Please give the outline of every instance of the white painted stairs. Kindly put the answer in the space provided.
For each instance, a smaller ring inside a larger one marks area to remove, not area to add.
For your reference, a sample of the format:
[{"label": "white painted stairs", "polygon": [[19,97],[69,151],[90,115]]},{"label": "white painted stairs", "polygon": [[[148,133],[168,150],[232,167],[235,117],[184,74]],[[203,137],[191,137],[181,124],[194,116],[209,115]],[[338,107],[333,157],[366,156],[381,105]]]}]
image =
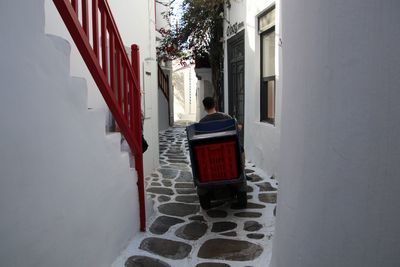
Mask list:
[{"label": "white painted stairs", "polygon": [[0,257],[2,266],[22,266],[28,262],[33,266],[109,266],[139,230],[139,212],[136,171],[130,167],[128,153],[121,150],[121,136],[117,133],[107,134],[105,130],[105,114],[103,110],[87,110],[87,87],[84,79],[70,76],[70,44],[60,37],[44,34],[44,0],[24,1],[5,0],[0,3],[0,198]]}]

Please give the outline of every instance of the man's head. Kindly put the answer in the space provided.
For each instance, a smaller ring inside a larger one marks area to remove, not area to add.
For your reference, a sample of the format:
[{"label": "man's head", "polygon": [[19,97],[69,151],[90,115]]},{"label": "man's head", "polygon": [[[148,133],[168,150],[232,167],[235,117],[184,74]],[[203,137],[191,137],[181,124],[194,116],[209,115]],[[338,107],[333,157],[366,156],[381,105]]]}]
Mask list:
[{"label": "man's head", "polygon": [[206,111],[208,112],[213,111],[215,112],[215,102],[213,98],[211,97],[205,97],[203,100],[203,104]]}]

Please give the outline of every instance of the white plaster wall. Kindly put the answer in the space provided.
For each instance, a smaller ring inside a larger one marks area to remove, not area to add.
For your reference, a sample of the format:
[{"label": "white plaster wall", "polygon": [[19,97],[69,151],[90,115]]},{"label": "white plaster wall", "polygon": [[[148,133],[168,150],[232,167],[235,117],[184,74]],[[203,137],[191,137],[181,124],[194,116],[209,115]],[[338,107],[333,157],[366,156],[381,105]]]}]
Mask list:
[{"label": "white plaster wall", "polygon": [[181,72],[183,73],[184,77],[184,95],[185,99],[184,104],[184,113],[185,115],[190,113],[189,98],[190,98],[189,91],[189,81],[190,77],[187,69],[183,69]]},{"label": "white plaster wall", "polygon": [[105,136],[104,112],[87,111],[85,80],[78,78],[71,78],[69,68],[69,46],[67,42],[57,37],[44,36],[45,25],[44,0],[26,1],[0,1],[0,78],[1,82],[0,99],[0,266],[7,266],[59,266],[109,266],[139,228],[138,198],[135,172],[130,172],[128,155],[121,154],[118,135]]},{"label": "white plaster wall", "polygon": [[181,70],[182,73],[183,71],[184,77],[184,90],[185,94],[184,113],[184,117],[185,119],[194,121],[196,118],[196,107],[197,105],[195,96],[197,79],[194,70],[194,65],[191,65]]},{"label": "white plaster wall", "polygon": [[53,3],[53,0],[45,0],[45,13],[46,19],[45,28],[45,32],[49,34],[53,34],[61,37],[67,40],[71,45],[70,67],[70,71],[71,75],[85,78],[87,82],[88,88],[88,108],[100,108],[105,109],[106,105],[102,96],[98,88],[80,54],[69,33],[56,8]]},{"label": "white plaster wall", "polygon": [[120,31],[124,44],[129,47],[133,44],[138,44],[140,51],[141,71],[142,107],[145,116],[144,125],[144,135],[149,144],[149,148],[144,155],[144,171],[146,175],[159,166],[158,157],[159,153],[158,140],[158,100],[157,69],[155,43],[155,10],[154,1],[144,0],[133,1],[127,0],[114,0],[108,2],[113,13],[117,25]]},{"label": "white plaster wall", "polygon": [[276,230],[271,267],[297,266],[301,267],[340,266],[400,266],[400,212],[400,178],[400,90],[400,15],[400,2],[396,0],[380,1],[373,0],[335,1],[312,0],[308,1],[289,0],[282,3],[283,47],[283,75],[285,86],[283,97],[281,175],[277,212]]},{"label": "white plaster wall", "polygon": [[157,80],[157,66],[155,61],[150,60],[143,62],[144,70],[152,75],[144,75],[145,82],[142,90],[144,94],[143,95],[142,106],[145,102],[145,111],[144,130],[144,135],[149,145],[148,151],[144,152],[144,161],[145,175],[149,175],[153,170],[159,166],[159,130],[158,125],[159,121],[158,112],[158,98],[160,93],[158,89]]},{"label": "white plaster wall", "polygon": [[[166,3],[171,2],[166,0],[164,1],[155,1],[155,14],[156,22],[155,26],[156,30],[155,34],[156,42],[156,46],[159,46],[159,42],[163,36],[158,32],[161,28],[166,29],[170,29],[169,23],[164,16],[164,13],[169,11],[169,7],[160,3]],[[174,95],[172,79],[173,68],[172,67],[172,61],[160,61],[159,63],[164,72],[169,78],[169,112],[167,124],[170,120],[172,124],[174,120]],[[165,120],[160,117],[159,120],[160,130],[166,127]],[[163,112],[168,112],[168,109],[157,112],[160,114],[167,114]],[[160,95],[163,92],[159,92],[159,99],[161,99]],[[160,104],[159,107],[160,109]]]},{"label": "white plaster wall", "polygon": [[196,74],[194,70],[194,66],[193,64],[190,68],[189,75],[191,80],[190,85],[190,93],[191,99],[189,109],[189,113],[193,118],[194,119],[196,118],[197,106],[196,92],[197,84],[197,79]]},{"label": "white plaster wall", "polygon": [[209,68],[196,68],[195,72],[198,78],[196,86],[197,90],[197,105],[196,110],[197,108],[196,117],[196,121],[198,121],[206,115],[207,115],[202,102],[205,97],[210,96],[212,97],[213,95],[214,90],[212,84],[212,76],[211,69]]},{"label": "white plaster wall", "polygon": [[[231,24],[244,22],[245,40],[245,138],[244,143],[246,154],[246,159],[251,161],[271,175],[278,173],[278,162],[280,151],[281,105],[282,92],[283,88],[279,71],[281,63],[281,55],[280,48],[278,44],[281,32],[279,11],[280,7],[280,1],[262,0],[248,0],[246,1],[231,1],[231,8],[225,10],[225,15],[227,19]],[[275,125],[260,122],[260,36],[258,33],[258,25],[257,16],[263,11],[270,7],[275,2],[277,13],[275,30],[276,34],[276,57],[275,61],[276,73],[276,112]],[[229,110],[228,68],[227,59],[228,61],[226,31],[228,24],[225,20],[224,30],[225,36],[224,48],[225,46],[225,75],[224,79],[225,89],[225,112]]]},{"label": "white plaster wall", "polygon": [[184,89],[185,84],[184,79],[185,81],[184,73],[181,71],[176,71],[179,67],[178,63],[173,65],[175,70],[172,74],[172,78],[174,101],[173,103],[174,107],[174,121],[176,121],[182,119],[182,114],[184,114],[185,110],[185,87]]},{"label": "white plaster wall", "polygon": [[155,20],[154,1],[144,0],[137,1],[123,0],[109,1],[111,7],[115,15],[118,25],[123,24],[118,20],[124,18],[127,21],[123,23],[125,28],[122,32],[127,32],[127,37],[125,42],[129,44],[135,43],[139,45],[141,61],[141,80],[143,96],[142,101],[142,106],[145,114],[144,129],[144,135],[149,144],[149,148],[144,155],[144,166],[146,175],[159,166],[159,162],[158,157],[159,153],[158,128],[158,94],[159,92],[157,82],[157,68],[155,44]]},{"label": "white plaster wall", "polygon": [[174,120],[183,120],[196,121],[196,113],[197,101],[196,97],[197,85],[197,79],[196,74],[194,70],[194,65],[182,66],[177,60],[174,64],[174,69],[172,78],[172,82],[174,87]]},{"label": "white plaster wall", "polygon": [[[171,28],[169,26],[169,22],[165,19],[164,14],[169,11],[169,7],[160,3],[167,3],[171,1],[167,0],[161,0],[163,1],[156,2],[156,28],[158,29],[162,28],[167,29]],[[156,36],[161,37],[161,36],[158,32]],[[152,0],[148,0],[150,1]]]}]

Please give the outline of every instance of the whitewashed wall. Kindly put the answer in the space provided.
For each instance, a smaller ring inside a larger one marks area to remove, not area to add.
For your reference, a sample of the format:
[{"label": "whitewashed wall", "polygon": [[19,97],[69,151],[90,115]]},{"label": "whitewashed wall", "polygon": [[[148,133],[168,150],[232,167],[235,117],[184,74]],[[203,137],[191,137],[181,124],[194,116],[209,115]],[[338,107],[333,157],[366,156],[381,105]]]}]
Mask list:
[{"label": "whitewashed wall", "polygon": [[103,112],[87,111],[85,80],[70,77],[68,42],[58,37],[46,36],[44,32],[45,25],[44,0],[24,1],[7,0],[0,3],[0,142],[0,266],[23,266],[27,264],[39,267],[62,266],[109,266],[139,228],[138,198],[135,173],[130,171],[127,155],[121,154],[118,136],[105,136]]},{"label": "whitewashed wall", "polygon": [[197,107],[197,96],[196,98],[197,92],[197,80],[196,73],[194,69],[194,65],[191,65],[190,70],[188,70],[188,78],[189,80],[188,84],[188,88],[190,88],[190,90],[188,90],[188,94],[190,98],[189,104],[187,108],[188,112],[191,116],[191,117],[194,121],[196,117]]},{"label": "whitewashed wall", "polygon": [[283,95],[282,124],[281,180],[278,201],[276,228],[272,257],[272,267],[296,266],[300,267],[341,266],[385,267],[400,266],[400,204],[400,89],[400,2],[396,0],[381,1],[371,0],[337,1],[305,0],[282,0],[283,49],[283,76],[285,88]]},{"label": "whitewashed wall", "polygon": [[[129,53],[131,44],[136,44],[140,47],[141,67],[141,86],[143,94],[142,101],[142,105],[145,115],[144,131],[145,137],[150,145],[149,149],[144,155],[144,162],[145,174],[149,174],[152,170],[158,166],[158,128],[158,102],[157,81],[157,67],[155,59],[155,27],[154,2],[145,0],[136,1],[122,0],[108,1],[125,46],[127,47]],[[46,32],[60,36],[66,39],[70,42],[72,48],[71,55],[71,74],[79,77],[83,77],[87,80],[88,86],[88,107],[106,109],[104,101],[77,49],[54,5],[52,0],[45,0],[46,6]],[[145,75],[146,71],[149,74]]]},{"label": "whitewashed wall", "polygon": [[159,162],[158,157],[159,153],[158,130],[158,96],[159,92],[157,83],[157,68],[155,42],[155,10],[154,1],[144,0],[133,1],[127,0],[114,0],[109,2],[117,24],[121,31],[125,43],[129,45],[134,43],[138,45],[140,49],[141,65],[141,80],[143,96],[142,101],[142,106],[145,114],[144,129],[144,135],[149,144],[149,148],[144,155],[144,160],[145,174],[149,174],[153,170],[159,166]]},{"label": "whitewashed wall", "polygon": [[[226,18],[231,24],[244,22],[245,41],[245,136],[244,143],[247,159],[253,162],[259,167],[267,171],[270,175],[277,174],[278,170],[278,162],[280,150],[281,107],[282,90],[282,84],[279,70],[281,65],[281,53],[278,44],[281,30],[279,12],[277,14],[275,31],[276,33],[276,56],[275,60],[276,74],[276,114],[275,125],[268,124],[260,121],[260,36],[258,33],[258,24],[257,15],[275,3],[277,11],[280,9],[280,1],[262,0],[249,0],[245,1],[231,1],[231,7],[225,9],[225,14]],[[228,61],[226,31],[228,24],[225,20],[224,30],[225,38],[224,46],[225,48],[225,75],[224,79],[225,89],[225,113],[229,110],[228,70],[227,59]]]},{"label": "whitewashed wall", "polygon": [[[159,29],[163,28],[164,29],[170,29],[168,21],[166,20],[164,14],[169,11],[169,7],[166,5],[160,3],[166,3],[170,1],[164,0],[162,1],[156,2],[156,24],[156,28]],[[158,32],[157,31],[156,36],[160,38],[161,36],[162,35]]]},{"label": "whitewashed wall", "polygon": [[204,98],[209,96],[213,97],[214,93],[214,89],[212,83],[212,76],[211,69],[209,68],[196,68],[195,71],[196,75],[198,78],[196,86],[197,93],[196,94],[197,101],[196,114],[196,120],[198,121],[202,118],[207,115],[206,111],[204,110],[204,106],[202,102]]},{"label": "whitewashed wall", "polygon": [[174,103],[175,107],[174,114],[174,120],[184,120],[195,121],[196,119],[197,106],[196,91],[197,79],[196,74],[194,70],[194,65],[182,66],[177,60],[174,65],[174,69],[172,79],[173,79],[174,93]]},{"label": "whitewashed wall", "polygon": [[[159,115],[159,129],[161,130],[165,129],[169,127],[169,122],[173,123],[174,119],[174,93],[172,79],[173,81],[173,72],[172,61],[160,61],[159,63],[164,72],[169,78],[169,100],[168,106],[165,105],[165,101],[161,97],[163,93],[159,91],[159,114],[163,114],[162,118]],[[169,22],[165,16],[165,12],[169,12],[169,6],[161,3],[166,3],[170,1],[156,1],[155,11],[156,21],[156,26],[155,24],[156,31],[155,35],[156,41],[156,46],[159,46],[159,41],[163,40],[162,39],[162,35],[158,32],[161,28],[166,29],[170,29]]]},{"label": "whitewashed wall", "polygon": [[45,28],[45,32],[49,34],[53,34],[61,37],[67,40],[71,45],[71,53],[70,72],[72,76],[82,77],[86,79],[88,87],[88,108],[98,108],[105,109],[105,103],[101,94],[82,58],[70,35],[56,8],[53,3],[53,0],[45,0],[45,15],[46,19]]}]

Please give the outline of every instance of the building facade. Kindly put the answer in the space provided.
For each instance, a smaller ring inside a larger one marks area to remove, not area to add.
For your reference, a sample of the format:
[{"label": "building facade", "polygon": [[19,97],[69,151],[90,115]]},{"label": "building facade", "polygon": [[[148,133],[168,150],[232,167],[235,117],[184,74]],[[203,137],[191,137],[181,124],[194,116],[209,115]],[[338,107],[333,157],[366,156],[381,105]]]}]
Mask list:
[{"label": "building facade", "polygon": [[245,127],[242,132],[246,154],[246,158],[273,175],[278,172],[278,162],[280,150],[281,109],[282,87],[280,72],[281,61],[280,40],[281,29],[279,12],[280,8],[280,1],[262,0],[249,0],[245,1],[232,1],[225,7],[224,18],[224,74],[225,111],[236,118]]},{"label": "building facade", "polygon": [[173,64],[174,69],[172,77],[173,78],[174,104],[174,121],[182,120],[189,121],[195,121],[196,119],[197,106],[196,89],[197,80],[196,75],[193,64],[182,66],[177,60],[174,65]]},{"label": "building facade", "polygon": [[[163,74],[159,73],[160,74],[168,79],[168,89],[164,84],[162,89],[159,85],[158,100],[158,109],[159,130],[164,130],[168,128],[173,124],[174,118],[174,95],[172,83],[172,76],[173,70],[172,61],[168,61],[158,60],[159,67]],[[170,4],[166,1],[155,1],[155,14],[156,18],[155,31],[156,45],[158,46],[163,37],[160,32],[161,29],[166,30],[170,29],[170,21],[165,17],[165,13],[169,12]]]},{"label": "building facade", "polygon": [[400,2],[395,0],[383,1],[370,0],[342,1],[305,1],[290,0],[282,2],[282,50],[284,54],[282,73],[284,81],[280,168],[280,179],[278,198],[276,229],[274,240],[271,267],[297,266],[301,267],[334,266],[400,266],[400,234],[400,195],[398,191],[400,187],[400,74]]},{"label": "building facade", "polygon": [[400,32],[399,1],[349,1],[263,1],[231,1],[225,10],[225,96],[226,110],[244,124],[244,143],[248,159],[277,176],[279,183],[276,228],[270,267],[299,266],[303,267],[336,266],[398,266],[400,262],[398,254],[400,233],[399,196],[398,192],[400,171],[399,106]]}]

